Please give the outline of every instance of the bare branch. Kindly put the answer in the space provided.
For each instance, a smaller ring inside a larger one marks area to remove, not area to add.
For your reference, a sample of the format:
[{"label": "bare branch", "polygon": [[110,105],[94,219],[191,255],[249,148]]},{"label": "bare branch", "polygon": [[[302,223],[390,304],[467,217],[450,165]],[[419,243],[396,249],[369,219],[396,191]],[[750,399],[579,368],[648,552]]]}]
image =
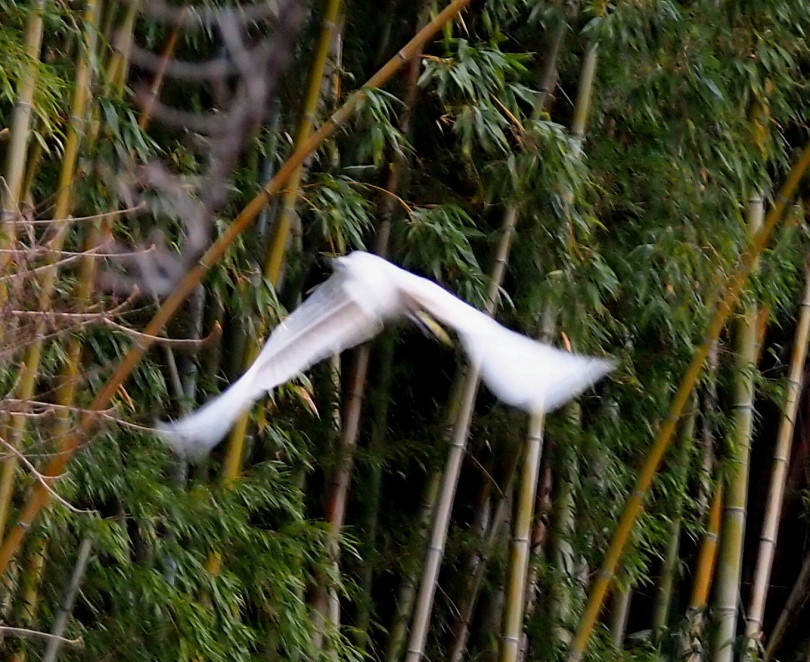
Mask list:
[{"label": "bare branch", "polygon": [[82,638],[70,639],[44,632],[23,628],[0,625],[0,633],[23,638],[38,637],[51,640],[57,640],[64,644],[75,646],[82,646],[84,642]]}]

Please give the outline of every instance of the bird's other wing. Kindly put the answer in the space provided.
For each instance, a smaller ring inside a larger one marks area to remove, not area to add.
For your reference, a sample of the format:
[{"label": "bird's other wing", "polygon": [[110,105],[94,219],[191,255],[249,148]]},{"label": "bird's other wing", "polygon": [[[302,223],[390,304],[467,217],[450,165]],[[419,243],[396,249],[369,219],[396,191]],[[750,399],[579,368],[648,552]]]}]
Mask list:
[{"label": "bird's other wing", "polygon": [[481,374],[486,384],[501,400],[532,413],[547,413],[553,411],[576,397],[616,367],[615,361],[569,353],[536,341],[508,329],[491,320],[491,324],[469,329],[461,334],[465,345],[473,360],[480,362]]},{"label": "bird's other wing", "polygon": [[244,375],[219,396],[191,414],[177,421],[156,425],[161,437],[179,456],[197,459],[203,457],[221,440],[239,417],[263,394],[322,360],[373,337],[381,327],[382,321],[366,313],[344,290],[344,275],[336,273],[324,283],[298,308],[275,328],[259,355]]},{"label": "bird's other wing", "polygon": [[468,305],[440,286],[428,280],[401,270],[402,274],[398,279],[398,285],[413,302],[447,325],[453,327],[459,335],[473,363],[479,365],[484,381],[497,397],[507,403],[530,412],[550,412],[574,398],[613,369],[616,365],[614,361],[566,353],[507,329],[480,311]]}]

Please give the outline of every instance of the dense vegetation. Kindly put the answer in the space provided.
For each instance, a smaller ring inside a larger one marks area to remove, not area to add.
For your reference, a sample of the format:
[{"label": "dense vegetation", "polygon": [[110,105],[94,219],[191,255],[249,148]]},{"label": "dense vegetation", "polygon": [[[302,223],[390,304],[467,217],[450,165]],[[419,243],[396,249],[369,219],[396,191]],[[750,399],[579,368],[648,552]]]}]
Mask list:
[{"label": "dense vegetation", "polygon": [[[587,2],[339,0],[204,4],[157,0],[1,0],[0,149],[4,157],[0,247],[3,461],[0,477],[0,633],[3,659],[126,660],[510,660],[807,659],[808,576],[806,391],[802,385],[810,312],[802,181],[810,106],[807,7],[791,0]],[[441,284],[521,332],[572,350],[617,358],[620,366],[607,380],[559,413],[529,418],[497,402],[463,364],[463,354],[404,324],[282,386],[252,411],[203,465],[187,466],[163,447],[149,426],[191,410],[239,375],[267,333],[329,273],[328,257],[360,248],[374,251]]]}]

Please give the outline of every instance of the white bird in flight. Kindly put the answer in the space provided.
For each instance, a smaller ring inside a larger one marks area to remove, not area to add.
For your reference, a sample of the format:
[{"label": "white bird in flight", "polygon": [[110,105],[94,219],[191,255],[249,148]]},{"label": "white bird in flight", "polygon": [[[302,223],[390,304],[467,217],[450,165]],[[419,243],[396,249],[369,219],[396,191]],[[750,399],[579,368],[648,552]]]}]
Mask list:
[{"label": "white bird in flight", "polygon": [[194,460],[202,458],[219,443],[238,418],[260,397],[323,359],[364,342],[378,333],[386,321],[405,316],[418,321],[417,316],[425,312],[456,331],[473,365],[479,366],[483,381],[500,400],[531,413],[553,411],[578,395],[615,367],[615,361],[567,353],[509,330],[433,282],[404,270],[375,255],[357,251],[333,261],[334,273],[298,308],[274,329],[258,357],[242,377],[221,394],[191,414],[175,422],[158,423],[157,428],[161,437],[178,455]]}]

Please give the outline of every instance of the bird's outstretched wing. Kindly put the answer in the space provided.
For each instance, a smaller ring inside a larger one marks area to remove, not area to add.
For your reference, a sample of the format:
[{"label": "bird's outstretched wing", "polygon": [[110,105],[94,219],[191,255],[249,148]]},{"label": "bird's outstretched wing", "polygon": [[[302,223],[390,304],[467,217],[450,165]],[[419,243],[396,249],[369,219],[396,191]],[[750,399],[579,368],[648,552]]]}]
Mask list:
[{"label": "bird's outstretched wing", "polygon": [[423,308],[440,321],[456,330],[473,364],[479,365],[484,382],[500,400],[529,412],[550,412],[574,398],[613,369],[616,365],[614,361],[567,353],[507,329],[480,311],[465,303],[437,284],[403,270],[397,284],[414,304]]},{"label": "bird's outstretched wing", "polygon": [[157,428],[162,438],[178,455],[196,460],[208,453],[225,435],[239,417],[264,393],[295,376],[321,360],[358,344],[374,336],[381,328],[382,320],[364,311],[346,292],[344,273],[336,272],[325,282],[298,308],[274,329],[258,357],[244,375],[219,396],[188,416],[171,423],[158,423]]}]

